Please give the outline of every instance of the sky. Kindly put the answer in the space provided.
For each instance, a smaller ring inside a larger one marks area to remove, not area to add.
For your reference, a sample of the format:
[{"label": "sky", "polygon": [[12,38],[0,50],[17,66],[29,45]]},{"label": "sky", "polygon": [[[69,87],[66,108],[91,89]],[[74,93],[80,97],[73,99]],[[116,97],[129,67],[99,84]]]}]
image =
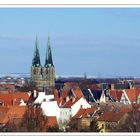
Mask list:
[{"label": "sky", "polygon": [[140,8],[0,8],[0,74],[19,73],[30,73],[30,70],[34,51],[35,41],[36,36],[38,37],[38,41],[42,67],[45,61],[45,56],[47,44],[47,40],[48,36],[50,36],[53,59],[54,65],[55,65],[56,75],[83,75],[83,77],[85,72],[89,76],[96,76],[100,77],[107,76],[133,76],[140,77]]}]

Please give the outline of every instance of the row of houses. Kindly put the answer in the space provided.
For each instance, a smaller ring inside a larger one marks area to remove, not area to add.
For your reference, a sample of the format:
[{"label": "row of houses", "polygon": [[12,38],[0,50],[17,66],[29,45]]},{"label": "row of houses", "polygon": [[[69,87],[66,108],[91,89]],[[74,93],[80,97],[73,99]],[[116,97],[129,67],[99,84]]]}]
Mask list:
[{"label": "row of houses", "polygon": [[105,88],[103,89],[97,85],[93,85],[82,88],[81,88],[77,85],[73,83],[66,83],[63,88],[64,89],[60,89],[56,91],[55,92],[56,96],[60,98],[59,101],[61,98],[65,101],[72,97],[73,96],[82,96],[90,103],[98,103],[115,102],[120,102],[124,104],[129,104],[138,103],[139,105],[140,101],[140,88],[138,87],[133,87],[129,89],[118,89],[110,88],[112,89]]},{"label": "row of houses", "polygon": [[[0,127],[2,128],[7,126],[12,123],[16,124],[17,128],[18,128],[20,124],[20,128],[23,128],[24,131],[49,131],[49,128],[59,128],[59,130],[66,131],[69,126],[70,122],[76,121],[77,125],[75,131],[79,131],[82,129],[89,128],[93,120],[97,120],[101,132],[106,132],[110,131],[109,128],[113,125],[114,126],[120,123],[124,122],[128,115],[126,114],[132,111],[132,105],[140,103],[140,89],[138,88],[125,89],[121,90],[103,89],[104,90],[98,89],[89,88],[80,89],[80,87],[74,84],[67,83],[61,90],[55,89],[55,90],[53,95],[48,95],[44,92],[40,92],[34,91],[33,93],[29,92],[16,92],[8,94],[0,94]],[[25,124],[29,128],[24,130]],[[21,122],[24,124],[23,127],[21,127]],[[17,124],[16,120],[19,120]]]}]

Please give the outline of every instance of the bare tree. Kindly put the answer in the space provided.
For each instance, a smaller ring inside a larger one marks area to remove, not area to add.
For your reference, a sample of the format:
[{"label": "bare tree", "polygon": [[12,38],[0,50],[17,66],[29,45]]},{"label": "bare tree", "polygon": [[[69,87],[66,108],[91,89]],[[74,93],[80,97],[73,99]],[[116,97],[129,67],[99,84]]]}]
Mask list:
[{"label": "bare tree", "polygon": [[140,132],[140,112],[136,106],[134,104],[133,107],[131,108],[133,108],[131,112],[128,113],[128,116],[125,122],[126,123],[120,124],[116,127],[114,128],[112,127],[111,131],[114,132]]}]

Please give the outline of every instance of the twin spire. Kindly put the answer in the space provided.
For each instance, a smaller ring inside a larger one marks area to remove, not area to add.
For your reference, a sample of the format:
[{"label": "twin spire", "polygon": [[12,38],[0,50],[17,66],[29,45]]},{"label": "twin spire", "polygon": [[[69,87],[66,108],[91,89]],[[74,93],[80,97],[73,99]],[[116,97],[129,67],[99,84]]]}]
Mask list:
[{"label": "twin spire", "polygon": [[[44,67],[50,67],[55,66],[53,64],[52,57],[51,48],[50,41],[50,37],[48,37],[47,47],[46,52],[45,63]],[[36,67],[40,67],[41,65],[39,51],[38,44],[38,40],[36,36],[35,47],[34,52],[34,56],[32,62],[32,66]]]},{"label": "twin spire", "polygon": [[45,63],[44,67],[46,67],[55,66],[53,64],[52,57],[51,48],[50,41],[50,37],[48,37],[47,47],[46,54]]}]

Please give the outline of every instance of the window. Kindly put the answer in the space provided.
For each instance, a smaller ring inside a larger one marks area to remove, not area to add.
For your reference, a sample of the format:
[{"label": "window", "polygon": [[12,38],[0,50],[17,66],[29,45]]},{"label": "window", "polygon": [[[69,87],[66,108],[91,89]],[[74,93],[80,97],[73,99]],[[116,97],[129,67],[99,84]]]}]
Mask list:
[{"label": "window", "polygon": [[46,76],[48,74],[48,70],[46,68]]},{"label": "window", "polygon": [[104,124],[102,124],[102,130],[104,128]]},{"label": "window", "polygon": [[107,127],[109,130],[110,128],[110,124],[108,122]]},{"label": "window", "polygon": [[36,69],[35,70],[34,68],[33,73],[36,74]]}]

